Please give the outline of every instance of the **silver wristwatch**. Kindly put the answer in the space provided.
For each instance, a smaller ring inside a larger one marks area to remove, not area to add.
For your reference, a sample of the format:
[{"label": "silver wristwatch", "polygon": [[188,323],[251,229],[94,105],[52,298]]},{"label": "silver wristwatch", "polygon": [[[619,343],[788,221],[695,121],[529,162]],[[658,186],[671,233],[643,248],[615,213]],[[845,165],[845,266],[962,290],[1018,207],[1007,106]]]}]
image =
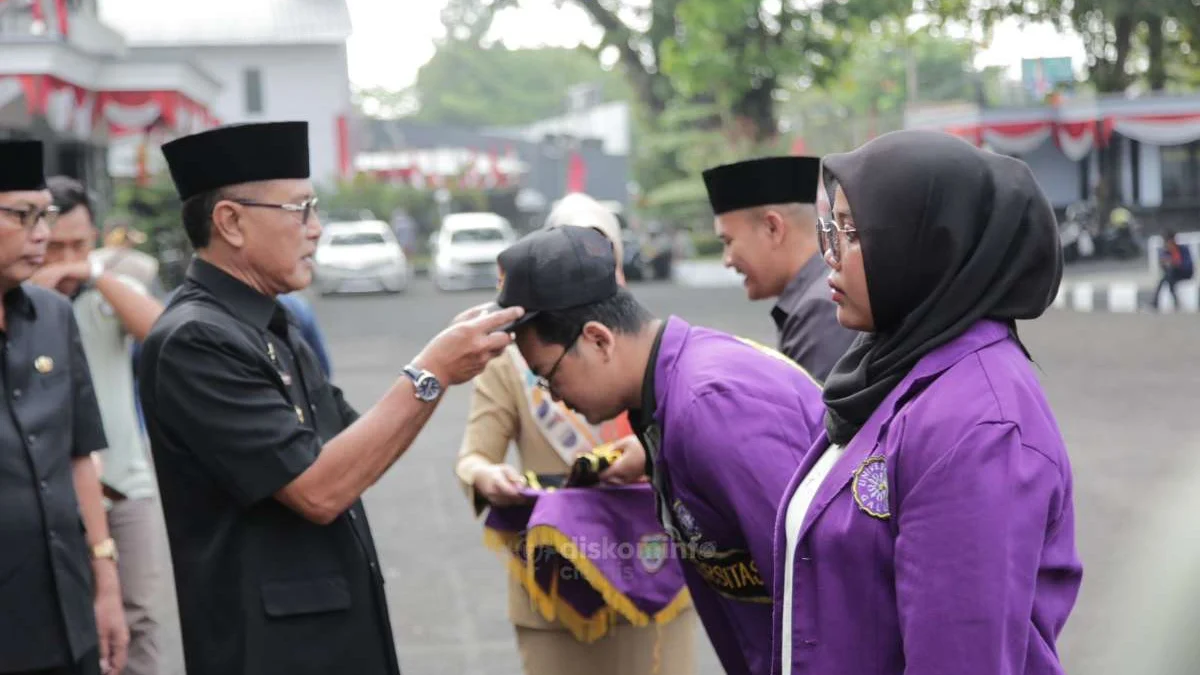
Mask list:
[{"label": "silver wristwatch", "polygon": [[414,394],[417,399],[426,402],[435,401],[442,393],[443,387],[440,381],[431,373],[412,364],[407,364],[402,371],[414,383]]},{"label": "silver wristwatch", "polygon": [[102,260],[97,256],[91,256],[88,261],[89,267],[89,282],[94,283],[103,275],[106,270],[106,266]]}]

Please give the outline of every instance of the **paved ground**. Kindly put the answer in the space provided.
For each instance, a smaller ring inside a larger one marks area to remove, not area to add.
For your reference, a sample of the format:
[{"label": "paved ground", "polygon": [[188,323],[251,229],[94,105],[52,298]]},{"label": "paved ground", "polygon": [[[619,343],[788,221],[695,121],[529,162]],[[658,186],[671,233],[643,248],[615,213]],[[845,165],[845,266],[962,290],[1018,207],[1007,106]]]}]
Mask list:
[{"label": "paved ground", "polygon": [[[1068,672],[1087,673],[1095,662],[1106,618],[1119,609],[1106,604],[1109,588],[1143,552],[1127,550],[1122,544],[1149,512],[1143,497],[1164,489],[1177,461],[1192,453],[1200,433],[1199,323],[1194,317],[1055,312],[1020,329],[1037,360],[1070,449],[1076,478],[1079,545],[1086,567],[1084,591],[1061,644]],[[414,447],[365,498],[389,579],[388,589],[402,666],[409,675],[516,675],[520,672],[510,628],[506,621],[502,570],[495,557],[480,544],[480,533],[451,472],[469,397],[468,389],[453,390]],[[342,297],[315,301],[333,351],[335,378],[355,405],[364,410],[387,388],[402,365],[460,308],[487,299],[483,293],[443,295],[421,281],[404,297]],[[769,342],[773,339],[766,305],[747,304],[738,288],[687,289],[665,284],[635,285],[635,291],[651,309]],[[703,675],[720,673],[706,641],[702,640]]]}]

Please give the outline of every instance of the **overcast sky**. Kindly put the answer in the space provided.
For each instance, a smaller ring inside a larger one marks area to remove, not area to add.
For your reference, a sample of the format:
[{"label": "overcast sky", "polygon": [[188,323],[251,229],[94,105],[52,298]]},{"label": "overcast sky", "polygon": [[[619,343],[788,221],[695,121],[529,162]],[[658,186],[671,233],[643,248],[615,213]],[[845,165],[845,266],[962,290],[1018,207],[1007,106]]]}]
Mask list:
[{"label": "overcast sky", "polygon": [[[412,84],[418,70],[434,53],[436,39],[442,35],[440,12],[446,0],[348,0],[355,33],[348,43],[350,78],[357,87],[380,86],[392,89],[400,89]],[[555,9],[553,0],[524,0],[525,9],[502,12],[494,26],[494,32],[508,47],[569,46],[595,39],[596,33],[583,12],[570,4],[562,10]],[[1077,70],[1082,67],[1083,51],[1078,38],[1059,36],[1049,25],[1022,29],[1013,20],[999,27],[990,48],[979,55],[977,66],[1008,65],[1014,76],[1019,76],[1021,58],[1073,56]]]}]

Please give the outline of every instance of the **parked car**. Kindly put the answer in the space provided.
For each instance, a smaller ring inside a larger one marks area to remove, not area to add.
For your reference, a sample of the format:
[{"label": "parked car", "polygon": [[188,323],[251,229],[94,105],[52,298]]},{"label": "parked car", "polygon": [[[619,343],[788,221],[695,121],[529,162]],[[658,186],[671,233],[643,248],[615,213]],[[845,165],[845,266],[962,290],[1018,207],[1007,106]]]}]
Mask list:
[{"label": "parked car", "polygon": [[436,288],[443,291],[466,290],[482,288],[495,289],[498,283],[498,273],[497,260],[499,253],[518,240],[515,231],[507,219],[494,213],[472,212],[452,214],[444,217],[441,228],[431,237],[433,257],[431,275]]},{"label": "parked car", "polygon": [[382,291],[399,294],[407,289],[410,277],[408,260],[389,226],[382,221],[366,220],[365,221],[331,222],[324,225],[315,255],[314,286],[322,295],[353,291]]}]

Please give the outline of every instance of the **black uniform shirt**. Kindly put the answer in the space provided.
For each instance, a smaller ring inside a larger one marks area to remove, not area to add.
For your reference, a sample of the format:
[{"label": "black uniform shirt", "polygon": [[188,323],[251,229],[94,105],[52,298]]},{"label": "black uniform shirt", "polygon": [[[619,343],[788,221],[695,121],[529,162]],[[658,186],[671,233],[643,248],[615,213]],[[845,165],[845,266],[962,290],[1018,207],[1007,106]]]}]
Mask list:
[{"label": "black uniform shirt", "polygon": [[140,364],[140,386],[173,557],[187,672],[191,675],[398,673],[378,560],[361,501],[325,527],[307,520],[272,497],[314,463],[323,445],[358,417],[338,389],[327,382],[318,362],[281,305],[210,264],[196,258],[184,282],[145,341]]},{"label": "black uniform shirt", "polygon": [[3,295],[6,327],[0,334],[0,402],[4,409],[0,414],[0,672],[40,669],[76,662],[97,645],[91,564],[73,481],[72,460],[106,448],[100,413],[70,302],[56,292],[26,284]]},{"label": "black uniform shirt", "polygon": [[823,282],[828,272],[824,259],[817,253],[808,261],[788,284],[770,312],[778,332],[779,350],[803,368],[819,382],[824,382],[835,364],[847,350],[857,333],[841,326],[836,317],[837,305],[832,301],[828,285]]}]

